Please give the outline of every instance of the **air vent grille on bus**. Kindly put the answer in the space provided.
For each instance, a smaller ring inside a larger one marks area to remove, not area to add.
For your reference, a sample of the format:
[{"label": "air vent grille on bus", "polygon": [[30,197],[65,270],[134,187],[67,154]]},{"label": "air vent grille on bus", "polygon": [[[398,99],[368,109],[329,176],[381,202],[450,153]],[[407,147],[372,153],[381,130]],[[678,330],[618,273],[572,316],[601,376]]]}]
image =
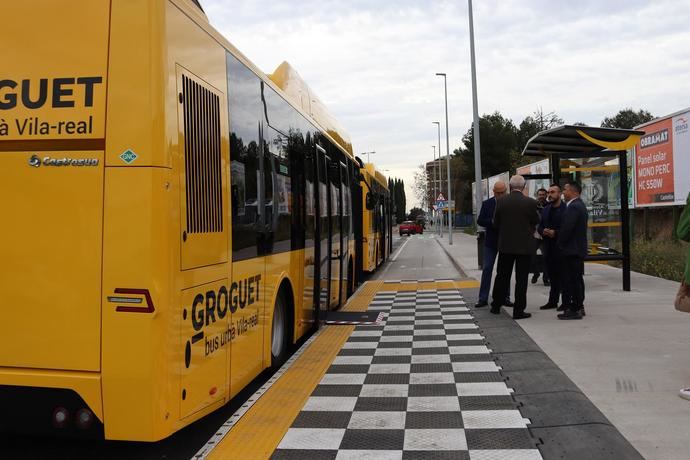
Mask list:
[{"label": "air vent grille on bus", "polygon": [[182,76],[183,86],[185,175],[186,187],[186,221],[187,233],[223,232],[221,165],[220,106],[220,100],[218,96],[186,76]]}]

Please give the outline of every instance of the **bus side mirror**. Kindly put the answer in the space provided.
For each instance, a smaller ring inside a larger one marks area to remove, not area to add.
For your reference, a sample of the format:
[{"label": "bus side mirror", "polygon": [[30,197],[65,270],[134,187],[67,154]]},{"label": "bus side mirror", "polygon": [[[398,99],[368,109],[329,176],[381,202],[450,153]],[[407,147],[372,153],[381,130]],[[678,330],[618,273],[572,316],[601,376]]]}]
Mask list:
[{"label": "bus side mirror", "polygon": [[374,197],[371,192],[367,192],[366,197],[366,206],[367,210],[372,210],[374,209],[376,204],[375,201]]}]

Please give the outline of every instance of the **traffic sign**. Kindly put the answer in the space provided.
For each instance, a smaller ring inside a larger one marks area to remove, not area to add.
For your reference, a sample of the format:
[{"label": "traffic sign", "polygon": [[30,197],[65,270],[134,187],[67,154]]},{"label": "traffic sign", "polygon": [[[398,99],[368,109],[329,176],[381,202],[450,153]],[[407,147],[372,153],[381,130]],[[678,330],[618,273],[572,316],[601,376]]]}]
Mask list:
[{"label": "traffic sign", "polygon": [[442,193],[439,193],[439,194],[436,201],[438,202],[441,201],[446,201],[446,199]]},{"label": "traffic sign", "polygon": [[445,200],[441,200],[437,201],[437,207],[440,209],[444,209],[448,207],[448,202]]}]

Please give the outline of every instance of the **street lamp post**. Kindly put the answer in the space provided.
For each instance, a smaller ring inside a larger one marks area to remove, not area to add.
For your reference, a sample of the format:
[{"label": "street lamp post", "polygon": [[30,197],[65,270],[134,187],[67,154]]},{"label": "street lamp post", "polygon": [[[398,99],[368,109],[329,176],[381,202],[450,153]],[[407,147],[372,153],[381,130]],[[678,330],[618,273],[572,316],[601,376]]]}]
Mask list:
[{"label": "street lamp post", "polygon": [[[438,142],[439,162],[440,163],[441,152],[440,139],[440,123],[439,121],[435,121],[431,123],[437,125],[438,138]],[[436,222],[438,223],[438,227],[437,231],[442,237],[442,223]],[[437,162],[436,164],[436,159],[434,159],[434,169],[437,170],[438,166]],[[439,185],[438,189],[440,190],[441,189],[440,182],[441,176],[439,173],[438,177],[439,181]],[[437,199],[438,193],[436,193],[434,199],[435,200]],[[438,212],[437,215],[438,217]]]},{"label": "street lamp post", "polygon": [[448,108],[447,97],[447,78],[445,73],[436,73],[437,76],[442,76],[444,80],[445,108],[446,125],[446,129],[447,157],[447,197],[446,197],[448,205],[448,221],[449,241],[449,245],[452,245],[452,223],[450,203],[451,203],[451,188],[450,165],[449,142]]},{"label": "street lamp post", "polygon": [[469,18],[470,45],[471,57],[471,72],[472,82],[474,129],[473,133],[474,147],[475,176],[476,186],[476,212],[475,223],[478,227],[477,220],[481,207],[483,198],[481,190],[482,181],[481,174],[481,160],[480,137],[480,131],[478,111],[477,86],[476,78],[475,57],[473,18],[472,0],[468,0]]},{"label": "street lamp post", "polygon": [[370,159],[369,155],[372,154],[376,154],[376,151],[372,151],[368,152],[362,152],[358,154],[361,155],[367,155],[367,163],[370,163]]}]

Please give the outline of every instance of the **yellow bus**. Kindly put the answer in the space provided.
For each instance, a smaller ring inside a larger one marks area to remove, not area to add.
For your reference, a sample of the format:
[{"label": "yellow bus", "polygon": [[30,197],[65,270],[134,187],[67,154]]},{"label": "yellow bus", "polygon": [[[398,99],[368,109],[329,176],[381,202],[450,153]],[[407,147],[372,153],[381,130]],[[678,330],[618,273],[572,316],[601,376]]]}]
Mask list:
[{"label": "yellow bus", "polygon": [[362,210],[362,240],[361,256],[356,260],[361,261],[363,271],[369,273],[374,272],[389,256],[392,246],[392,205],[386,177],[371,163],[361,164],[361,184],[363,205]]},{"label": "yellow bus", "polygon": [[[282,364],[289,347],[313,327],[323,313],[344,303],[355,282],[355,229],[361,228],[362,212],[354,214],[352,199],[361,196],[360,171],[347,135],[293,69],[284,63],[269,77],[261,72],[210,25],[201,7],[193,0],[39,0],[4,4],[0,80],[0,195],[3,199],[0,256],[0,408],[0,431],[23,428],[100,436],[114,440],[158,441],[225,404],[264,369]],[[386,186],[376,174],[372,187]],[[374,221],[385,211],[376,210]]]}]

